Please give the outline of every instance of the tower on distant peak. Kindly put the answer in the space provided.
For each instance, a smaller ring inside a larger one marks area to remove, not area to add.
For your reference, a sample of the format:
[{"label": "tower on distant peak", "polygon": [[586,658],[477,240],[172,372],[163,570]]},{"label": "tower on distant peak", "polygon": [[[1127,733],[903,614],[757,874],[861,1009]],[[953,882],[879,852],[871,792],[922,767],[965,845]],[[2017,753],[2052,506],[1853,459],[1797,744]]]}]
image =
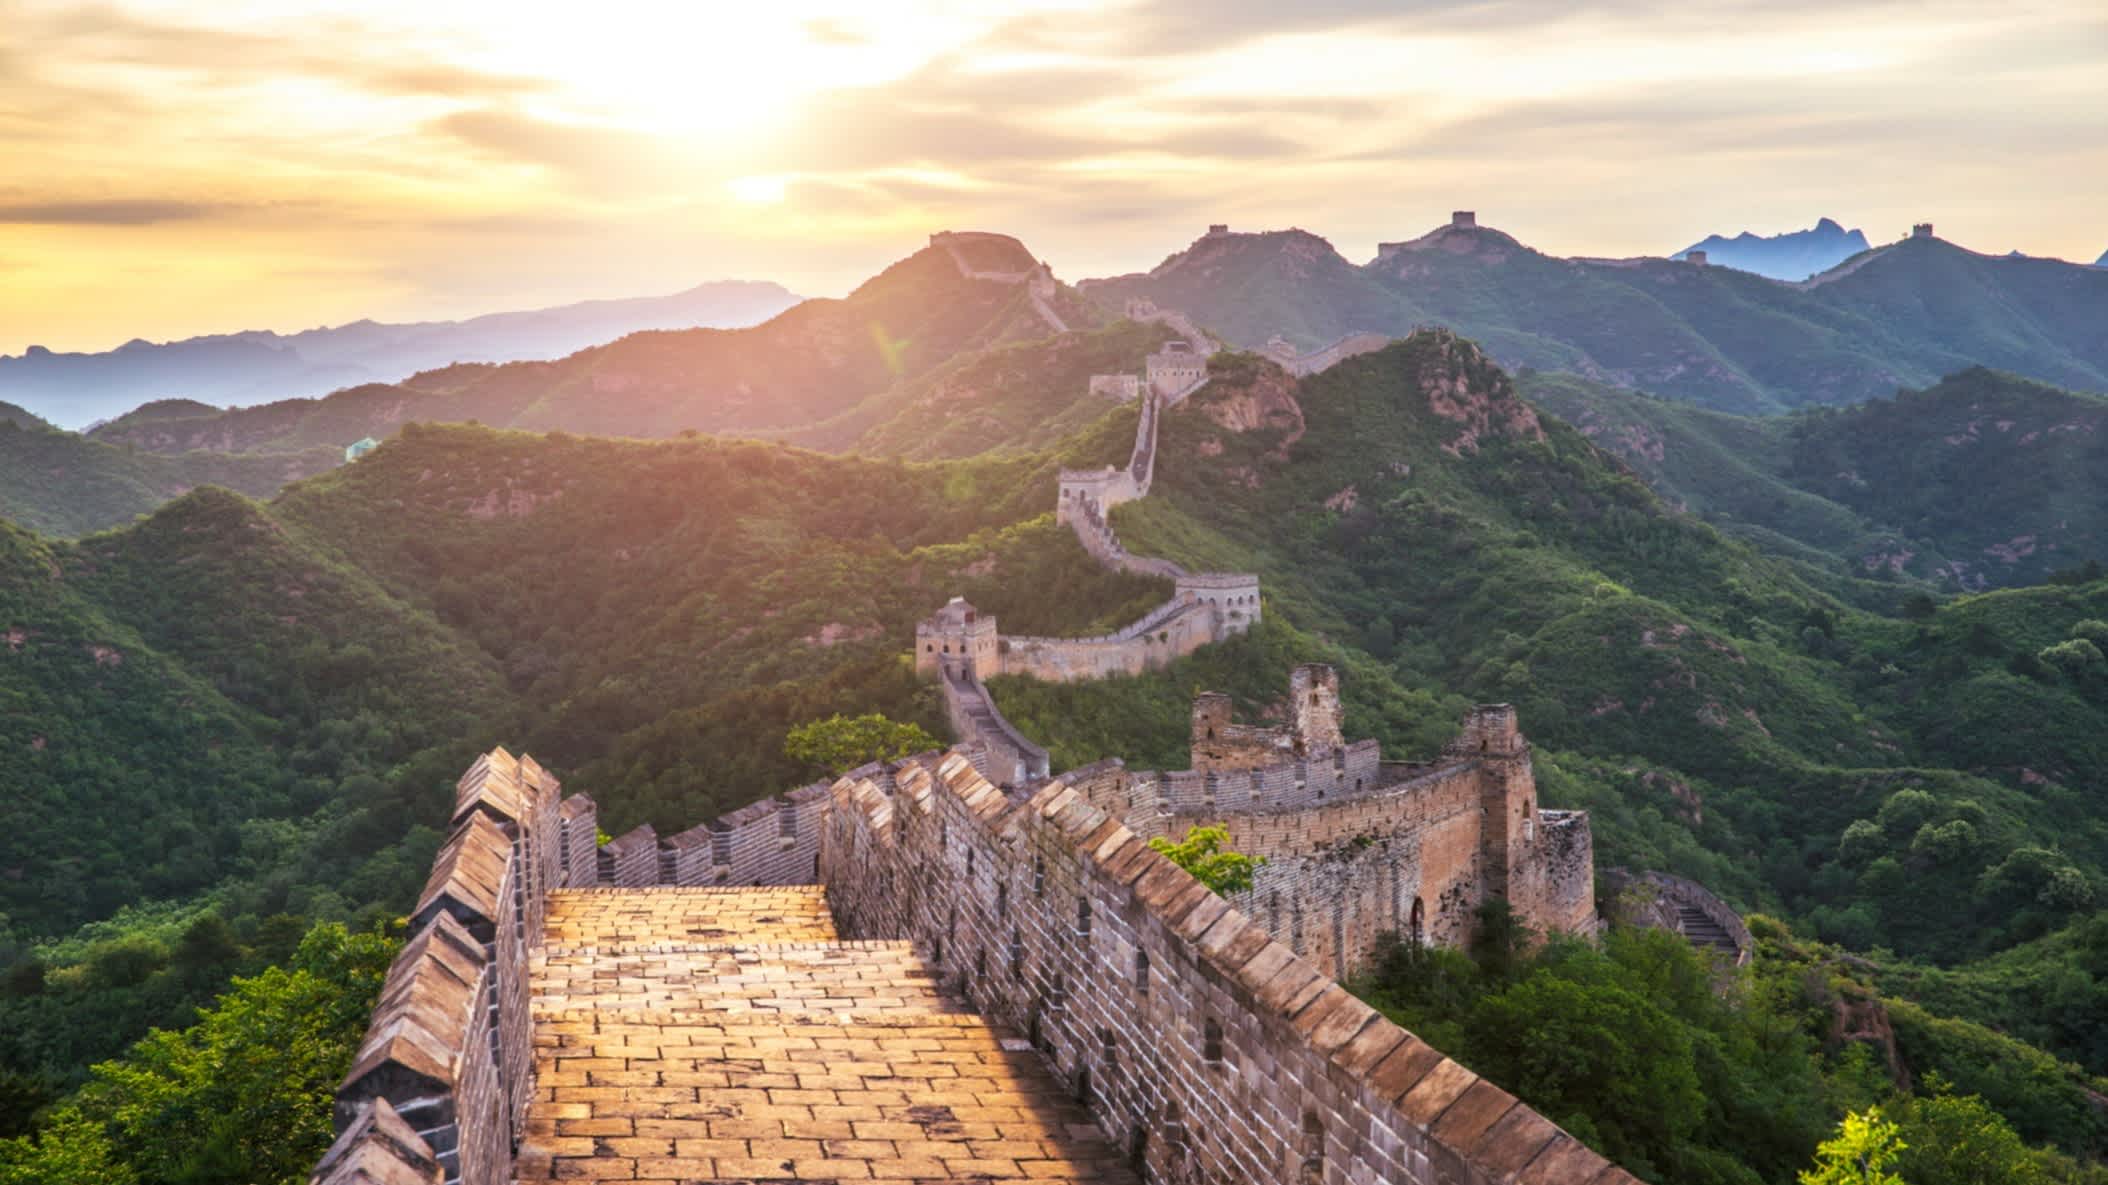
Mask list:
[{"label": "tower on distant peak", "polygon": [[1929,222],[1913,224],[1911,237],[1915,239],[1929,239],[1934,237],[1934,225]]},{"label": "tower on distant peak", "polygon": [[1209,224],[1206,237],[1216,237],[1225,236],[1230,233],[1228,224],[1218,224]]},{"label": "tower on distant peak", "polygon": [[1463,210],[1453,211],[1451,225],[1453,229],[1476,229],[1475,211]]},{"label": "tower on distant peak", "polygon": [[1709,261],[1707,252],[1702,250],[1690,250],[1685,255],[1685,261],[1698,266],[1707,266]]}]

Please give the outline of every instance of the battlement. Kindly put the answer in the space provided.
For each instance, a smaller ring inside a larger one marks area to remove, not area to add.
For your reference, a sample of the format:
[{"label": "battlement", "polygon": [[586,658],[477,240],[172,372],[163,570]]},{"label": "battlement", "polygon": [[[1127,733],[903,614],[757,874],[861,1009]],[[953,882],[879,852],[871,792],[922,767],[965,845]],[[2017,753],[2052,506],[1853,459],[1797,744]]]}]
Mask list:
[{"label": "battlement", "polygon": [[[1518,1180],[1633,1185],[1631,1179],[1511,1096],[1385,1020],[1330,979],[1325,964],[1374,895],[1433,892],[1366,863],[1351,870],[1362,891],[1332,898],[1329,924],[1316,881],[1284,911],[1279,877],[1231,902],[1211,893],[1106,808],[1156,781],[1108,760],[1006,795],[963,749],[858,769],[660,840],[645,826],[607,844],[593,861],[594,804],[501,748],[478,760],[457,788],[455,819],[335,1107],[339,1136],[316,1169],[314,1185],[404,1182],[492,1185],[575,1176],[590,1160],[537,1126],[581,1084],[537,1081],[536,1047],[608,1056],[537,1027],[608,1023],[713,1026],[769,997],[772,1021],[861,1040],[843,1027],[903,1017],[932,1030],[994,1022],[1024,1037],[1001,1048],[1035,1051],[1035,1070],[1065,1084],[1146,1179],[1278,1180],[1282,1146],[1313,1179],[1487,1185]],[[1471,764],[1428,770],[1387,797],[1228,817],[1242,840],[1295,826],[1312,850],[1427,848],[1469,814]],[[710,1085],[714,1053],[682,1041],[688,1104],[707,1116],[726,1087]],[[1547,829],[1586,841],[1585,815],[1550,812]],[[610,1170],[639,1171],[645,1151],[595,1149]],[[1438,937],[1418,894],[1401,932]],[[1108,1156],[1090,1179],[1128,1181]],[[596,1094],[580,1115],[627,1104]],[[601,888],[600,863],[618,867],[619,884]],[[1418,821],[1370,832],[1372,818]],[[597,1044],[637,1043],[613,1032]]]},{"label": "battlement", "polygon": [[1911,235],[1912,239],[1930,239],[1934,237],[1934,224],[1929,222],[1913,224]]},{"label": "battlement", "polygon": [[1230,227],[1226,224],[1210,224],[1205,237],[1211,238],[1227,236],[1230,232]]}]

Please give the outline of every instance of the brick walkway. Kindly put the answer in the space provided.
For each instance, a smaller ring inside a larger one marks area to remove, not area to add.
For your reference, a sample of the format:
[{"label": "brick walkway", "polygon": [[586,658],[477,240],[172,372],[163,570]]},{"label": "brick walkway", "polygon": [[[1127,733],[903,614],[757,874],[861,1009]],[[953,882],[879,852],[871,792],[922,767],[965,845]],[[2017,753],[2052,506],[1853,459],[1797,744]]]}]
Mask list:
[{"label": "brick walkway", "polygon": [[1080,1106],[1067,1098],[1039,1060],[938,989],[934,975],[905,942],[839,942],[819,889],[798,888],[569,890],[551,892],[545,952],[536,958],[534,1011],[538,1080],[517,1167],[520,1182],[591,1179],[676,1183],[805,1181],[904,1182],[1135,1182]]}]

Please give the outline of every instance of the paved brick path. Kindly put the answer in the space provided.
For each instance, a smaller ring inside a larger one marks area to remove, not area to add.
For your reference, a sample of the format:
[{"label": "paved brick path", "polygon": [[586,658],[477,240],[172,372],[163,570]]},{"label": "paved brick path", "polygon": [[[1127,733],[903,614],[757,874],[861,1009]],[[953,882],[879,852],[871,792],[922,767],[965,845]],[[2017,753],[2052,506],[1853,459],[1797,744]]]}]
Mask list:
[{"label": "paved brick path", "polygon": [[585,1179],[661,1182],[1101,1182],[1135,1185],[1083,1108],[1066,1097],[1038,1058],[940,991],[934,975],[905,942],[839,942],[819,889],[798,888],[565,890],[550,893],[546,946],[534,969],[538,1088],[517,1162],[520,1182]]}]

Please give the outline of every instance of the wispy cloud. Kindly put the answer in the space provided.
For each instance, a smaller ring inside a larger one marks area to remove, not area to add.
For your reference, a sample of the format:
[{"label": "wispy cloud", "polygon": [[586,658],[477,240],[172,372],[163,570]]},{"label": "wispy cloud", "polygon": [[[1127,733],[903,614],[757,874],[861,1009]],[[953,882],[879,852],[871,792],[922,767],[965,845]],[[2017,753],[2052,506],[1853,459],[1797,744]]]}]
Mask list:
[{"label": "wispy cloud", "polygon": [[215,208],[203,203],[156,199],[98,199],[94,200],[12,203],[0,202],[0,224],[74,226],[135,227],[199,219],[212,214]]},{"label": "wispy cloud", "polygon": [[1651,0],[1214,0],[1126,0],[1091,9],[1063,0],[964,5],[945,0],[807,0],[682,13],[639,0],[598,0],[589,16],[474,0],[324,0],[231,10],[199,0],[0,0],[0,218],[17,271],[0,290],[0,321],[27,339],[87,346],[282,319],[299,326],[336,317],[462,315],[493,305],[675,288],[704,275],[761,274],[809,292],[842,291],[940,224],[1016,231],[1068,277],[1148,267],[1210,222],[1317,228],[1354,258],[1466,204],[1528,241],[1562,252],[1667,251],[1710,232],[1802,226],[1825,213],[1880,233],[1926,216],[1972,246],[2093,257],[2108,240],[2097,197],[2108,185],[2108,8],[2082,0],[1734,0],[1666,7]]}]

